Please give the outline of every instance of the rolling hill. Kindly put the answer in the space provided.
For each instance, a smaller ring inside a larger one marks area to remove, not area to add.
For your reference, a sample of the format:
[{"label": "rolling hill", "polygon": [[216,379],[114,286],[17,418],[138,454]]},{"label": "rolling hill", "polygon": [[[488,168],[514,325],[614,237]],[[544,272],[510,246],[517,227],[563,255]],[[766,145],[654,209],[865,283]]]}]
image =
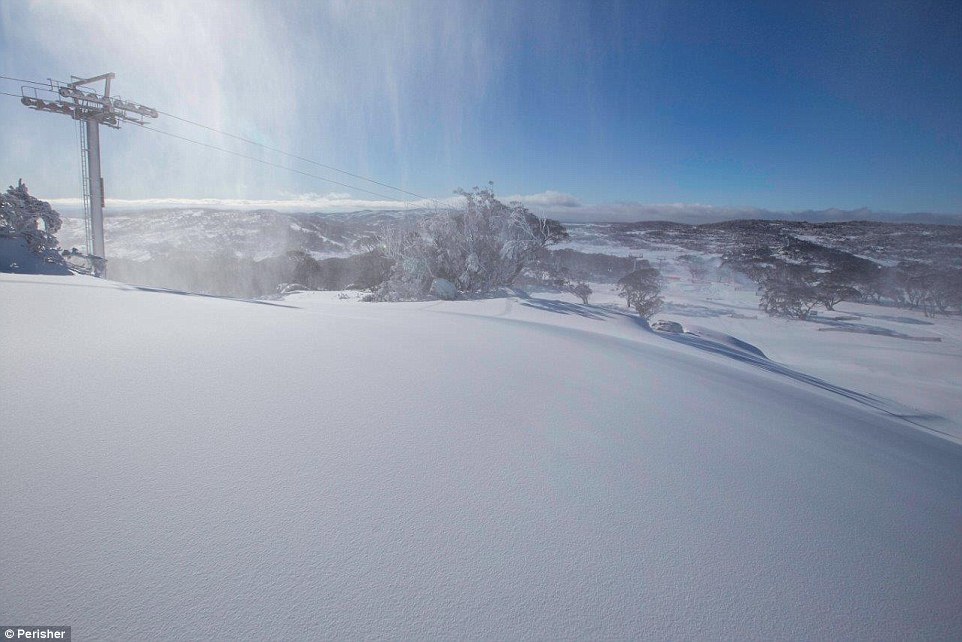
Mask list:
[{"label": "rolling hill", "polygon": [[0,610],[9,621],[69,623],[78,639],[317,638],[795,638],[950,639],[962,637],[962,560],[958,546],[962,516],[962,448],[958,441],[908,422],[856,392],[770,362],[759,350],[719,334],[703,333],[698,344],[653,332],[613,308],[513,295],[478,301],[369,305],[323,293],[301,293],[268,303],[192,295],[87,278],[0,274],[0,327],[17,331],[0,333],[3,476],[0,530]]}]

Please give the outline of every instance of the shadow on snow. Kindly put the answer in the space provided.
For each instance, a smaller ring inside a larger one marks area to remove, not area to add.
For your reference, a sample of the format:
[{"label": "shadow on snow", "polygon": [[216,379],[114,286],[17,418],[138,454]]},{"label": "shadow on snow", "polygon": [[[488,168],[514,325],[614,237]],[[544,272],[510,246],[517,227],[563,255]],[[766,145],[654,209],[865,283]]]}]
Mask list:
[{"label": "shadow on snow", "polygon": [[634,317],[635,322],[645,330],[665,339],[710,353],[720,355],[817,388],[838,395],[928,430],[944,434],[948,434],[931,426],[919,422],[936,422],[946,421],[943,417],[934,414],[920,413],[885,399],[862,393],[831,383],[817,377],[803,373],[771,360],[764,356],[758,349],[737,340],[735,341],[748,347],[730,346],[689,333],[670,333],[654,332],[644,320]]},{"label": "shadow on snow", "polygon": [[184,296],[199,297],[284,308],[295,309],[301,309],[297,306],[284,304],[261,300],[238,298],[154,287],[126,284],[117,282],[112,285],[93,285],[85,283],[66,283],[62,282],[17,280],[19,281],[6,281],[5,284],[42,285],[64,287],[78,287],[100,289],[111,289],[123,291],[139,291],[155,293],[171,294]]}]

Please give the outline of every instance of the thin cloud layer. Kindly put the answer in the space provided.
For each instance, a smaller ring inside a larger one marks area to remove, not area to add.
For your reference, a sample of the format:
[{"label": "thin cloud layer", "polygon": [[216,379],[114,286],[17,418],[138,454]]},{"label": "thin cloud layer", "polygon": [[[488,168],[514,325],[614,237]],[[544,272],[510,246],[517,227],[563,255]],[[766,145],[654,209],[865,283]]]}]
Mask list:
[{"label": "thin cloud layer", "polygon": [[[649,204],[633,202],[585,203],[572,195],[550,190],[530,195],[513,195],[502,198],[506,202],[520,202],[538,215],[570,223],[666,221],[696,224],[738,219],[762,219],[803,220],[815,222],[860,220],[962,224],[962,214],[904,213],[878,212],[865,208],[853,210],[829,209],[825,210],[783,211],[748,207],[740,208],[681,203]],[[286,213],[340,213],[360,211],[428,210],[458,206],[464,202],[458,195],[437,199],[418,199],[406,201],[362,199],[346,193],[332,192],[327,194],[307,193],[277,199],[161,198],[139,199],[107,199],[107,213],[190,208],[249,211],[254,210],[273,210]],[[77,215],[81,208],[80,198],[47,199],[53,207],[68,215]]]},{"label": "thin cloud layer", "polygon": [[576,197],[570,194],[551,190],[548,190],[540,193],[528,195],[515,195],[506,197],[506,201],[511,202],[515,201],[524,203],[528,208],[578,208],[583,207],[583,203]]},{"label": "thin cloud layer", "polygon": [[[109,216],[111,211],[131,211],[194,208],[247,211],[252,210],[272,210],[289,213],[300,212],[338,213],[371,210],[417,210],[457,206],[460,197],[451,197],[444,199],[417,199],[406,201],[359,199],[343,193],[316,194],[310,193],[279,199],[167,198],[128,199],[106,199],[106,208]],[[56,209],[69,214],[76,214],[81,210],[82,204],[80,198],[54,198],[46,200]]]}]

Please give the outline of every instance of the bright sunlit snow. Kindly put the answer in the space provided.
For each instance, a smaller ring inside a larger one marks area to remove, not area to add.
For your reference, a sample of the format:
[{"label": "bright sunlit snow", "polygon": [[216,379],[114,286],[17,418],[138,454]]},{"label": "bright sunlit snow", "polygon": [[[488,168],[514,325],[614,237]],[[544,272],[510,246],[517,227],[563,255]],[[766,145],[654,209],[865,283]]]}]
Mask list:
[{"label": "bright sunlit snow", "polygon": [[773,321],[704,315],[696,320],[666,313],[696,334],[656,334],[609,305],[582,306],[558,295],[406,304],[365,304],[329,293],[304,293],[273,301],[240,301],[140,288],[92,278],[2,274],[0,280],[0,328],[0,375],[4,493],[0,494],[0,612],[6,621],[71,623],[76,639],[419,638],[663,638],[954,639],[962,636],[962,446],[925,422],[897,418],[898,400],[881,399],[888,377],[844,364],[814,368],[827,335],[853,342],[851,354],[928,345],[884,337],[809,330],[811,341]]},{"label": "bright sunlit snow", "polygon": [[0,0],[0,641],[56,625],[78,641],[335,640],[962,640],[962,37],[962,1],[901,2],[334,0],[297,1]]}]

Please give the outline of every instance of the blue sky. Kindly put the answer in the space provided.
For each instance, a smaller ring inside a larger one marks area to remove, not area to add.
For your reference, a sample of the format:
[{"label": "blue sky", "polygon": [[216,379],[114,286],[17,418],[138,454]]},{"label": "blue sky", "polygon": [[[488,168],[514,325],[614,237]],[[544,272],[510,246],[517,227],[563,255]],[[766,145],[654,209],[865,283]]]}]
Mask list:
[{"label": "blue sky", "polygon": [[[116,72],[114,91],[130,99],[430,197],[447,197],[455,187],[494,181],[499,195],[526,196],[535,209],[581,211],[597,217],[612,203],[629,219],[635,204],[686,204],[779,210],[869,207],[878,211],[962,213],[962,3],[909,2],[585,2],[135,2],[6,0],[0,3],[0,74],[31,79]],[[292,203],[313,209],[358,207],[383,199],[130,127],[102,134],[108,197],[126,201],[235,203],[241,199],[272,205]],[[3,144],[0,150],[0,181],[26,180],[38,197],[65,200],[79,195],[76,126],[67,117],[30,111],[13,98],[0,96]],[[161,117],[158,128],[394,196],[391,192]],[[0,80],[0,90],[19,93],[19,84]]]}]

